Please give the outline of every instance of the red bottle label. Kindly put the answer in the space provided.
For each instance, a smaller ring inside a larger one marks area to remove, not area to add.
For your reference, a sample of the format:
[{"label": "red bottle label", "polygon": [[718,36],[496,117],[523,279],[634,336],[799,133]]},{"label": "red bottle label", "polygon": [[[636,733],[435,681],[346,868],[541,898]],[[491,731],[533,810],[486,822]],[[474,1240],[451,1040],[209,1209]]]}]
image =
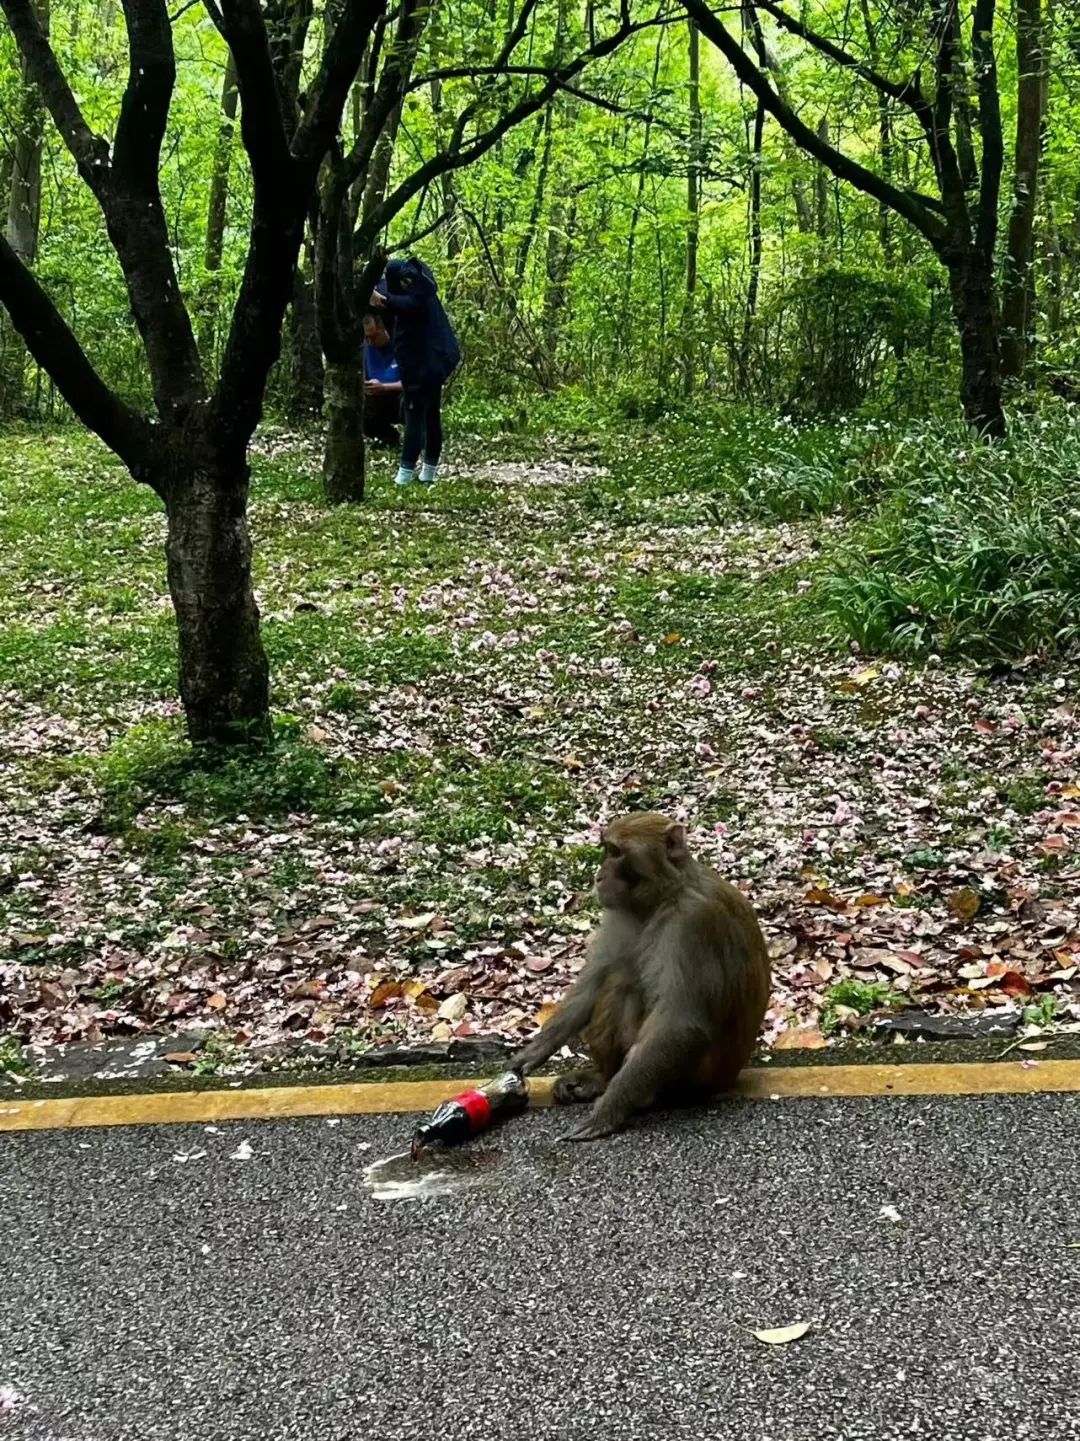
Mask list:
[{"label": "red bottle label", "polygon": [[453,1099],[464,1108],[468,1117],[471,1129],[477,1131],[483,1129],[489,1124],[491,1116],[491,1105],[489,1099],[480,1090],[472,1089],[457,1096]]}]

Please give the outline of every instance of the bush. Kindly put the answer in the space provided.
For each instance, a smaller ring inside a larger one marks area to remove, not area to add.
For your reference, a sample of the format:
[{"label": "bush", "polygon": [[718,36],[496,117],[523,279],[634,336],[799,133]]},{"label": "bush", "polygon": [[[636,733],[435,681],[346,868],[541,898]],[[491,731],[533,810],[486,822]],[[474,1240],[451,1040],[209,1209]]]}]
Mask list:
[{"label": "bush", "polygon": [[1080,411],[1063,407],[1047,416],[1016,417],[1008,440],[1000,445],[977,444],[961,426],[929,425],[909,431],[877,460],[877,474],[885,493],[876,514],[830,557],[823,589],[825,605],[835,624],[870,652],[917,655],[931,651],[989,658],[1013,656],[1074,641],[1080,629],[1080,509],[1075,492],[1080,458]]},{"label": "bush", "polygon": [[925,342],[930,318],[925,286],[867,270],[834,266],[816,270],[792,284],[777,300],[788,336],[791,373],[787,406],[793,413],[824,416],[853,413],[871,396],[883,392],[888,378],[895,378],[908,351]]}]

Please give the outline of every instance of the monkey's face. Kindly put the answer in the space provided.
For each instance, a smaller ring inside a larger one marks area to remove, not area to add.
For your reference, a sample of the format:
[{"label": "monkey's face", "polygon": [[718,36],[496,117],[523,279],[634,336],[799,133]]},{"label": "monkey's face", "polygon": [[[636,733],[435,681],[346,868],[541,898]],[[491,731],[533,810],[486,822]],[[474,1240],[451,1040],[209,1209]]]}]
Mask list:
[{"label": "monkey's face", "polygon": [[609,839],[605,839],[603,857],[596,881],[596,892],[600,905],[606,909],[635,909],[644,877],[632,854]]},{"label": "monkey's face", "polygon": [[649,814],[627,817],[612,823],[602,835],[603,858],[596,881],[596,892],[599,903],[605,909],[628,911],[640,916],[647,916],[679,885],[686,856],[683,829],[662,817]]}]

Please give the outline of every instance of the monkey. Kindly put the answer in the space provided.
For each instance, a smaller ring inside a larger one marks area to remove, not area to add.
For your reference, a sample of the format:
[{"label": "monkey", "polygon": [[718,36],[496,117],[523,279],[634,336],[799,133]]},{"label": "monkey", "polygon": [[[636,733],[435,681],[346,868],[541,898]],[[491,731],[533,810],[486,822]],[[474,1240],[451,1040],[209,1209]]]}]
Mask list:
[{"label": "monkey", "polygon": [[575,1141],[597,1140],[621,1130],[634,1113],[661,1103],[694,1103],[731,1088],[753,1049],[769,1000],[771,981],[768,951],[755,912],[741,891],[689,854],[684,826],[656,813],[634,813],[613,822],[602,832],[603,856],[594,891],[604,914],[590,940],[588,962],[553,1016],[509,1064],[526,1077],[575,1036],[582,1039],[593,1065],[557,1080],[554,1097],[557,1104],[596,1102],[588,1118],[568,1138]]}]

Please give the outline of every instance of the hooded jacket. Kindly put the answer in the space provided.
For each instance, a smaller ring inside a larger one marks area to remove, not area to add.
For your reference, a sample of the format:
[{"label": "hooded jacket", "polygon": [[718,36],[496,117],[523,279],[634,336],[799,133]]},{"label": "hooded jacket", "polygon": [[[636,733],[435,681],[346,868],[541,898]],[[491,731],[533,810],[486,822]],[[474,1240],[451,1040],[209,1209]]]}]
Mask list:
[{"label": "hooded jacket", "polygon": [[460,347],[439,297],[435,277],[429,268],[416,257],[390,260],[386,266],[385,307],[391,319],[391,334],[394,353],[403,387],[409,388],[435,383],[444,384],[460,361]]}]

